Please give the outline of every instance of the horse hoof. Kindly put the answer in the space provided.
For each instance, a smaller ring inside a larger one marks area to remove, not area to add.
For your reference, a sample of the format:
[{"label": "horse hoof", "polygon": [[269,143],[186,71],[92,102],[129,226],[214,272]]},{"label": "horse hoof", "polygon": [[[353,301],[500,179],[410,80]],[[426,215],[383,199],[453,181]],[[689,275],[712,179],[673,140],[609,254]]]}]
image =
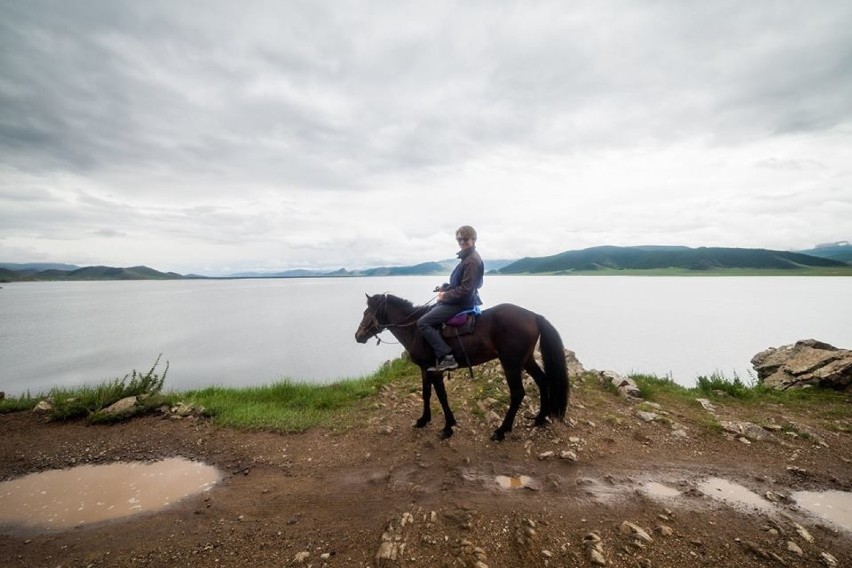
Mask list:
[{"label": "horse hoof", "polygon": [[495,431],[492,435],[490,439],[492,440],[490,441],[502,441],[506,438],[504,433],[499,431]]},{"label": "horse hoof", "polygon": [[416,428],[422,428],[426,426],[430,421],[429,419],[420,418],[414,423],[413,427]]},{"label": "horse hoof", "polygon": [[541,427],[546,426],[548,421],[546,417],[536,417],[533,422],[533,426],[536,427]]},{"label": "horse hoof", "polygon": [[444,429],[446,430],[442,430],[439,436],[440,441],[441,440],[445,440],[451,437],[452,437],[454,432],[452,430],[448,430]]}]

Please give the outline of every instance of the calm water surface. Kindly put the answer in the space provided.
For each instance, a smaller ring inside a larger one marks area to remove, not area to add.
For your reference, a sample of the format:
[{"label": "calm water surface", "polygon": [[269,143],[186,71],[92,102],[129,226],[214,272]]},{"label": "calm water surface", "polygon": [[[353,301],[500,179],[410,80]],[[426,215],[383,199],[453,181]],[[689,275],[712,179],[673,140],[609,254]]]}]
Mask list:
[{"label": "calm water surface", "polygon": [[[391,277],[387,278],[14,283],[0,288],[0,390],[10,395],[48,391],[51,387],[101,383],[134,370],[147,371],[160,353],[171,363],[165,388],[180,390],[217,384],[236,386],[266,384],[285,378],[311,382],[326,382],[369,374],[402,351],[399,345],[354,342],[354,333],[365,306],[365,293],[390,292],[421,304],[429,301],[439,277]],[[750,380],[750,358],[760,350],[812,337],[844,348],[852,348],[852,278],[785,277],[583,277],[490,276],[481,292],[487,306],[509,301],[541,313],[558,328],[567,347],[575,351],[584,367],[670,376],[679,383],[692,387],[697,376],[718,373]]]}]

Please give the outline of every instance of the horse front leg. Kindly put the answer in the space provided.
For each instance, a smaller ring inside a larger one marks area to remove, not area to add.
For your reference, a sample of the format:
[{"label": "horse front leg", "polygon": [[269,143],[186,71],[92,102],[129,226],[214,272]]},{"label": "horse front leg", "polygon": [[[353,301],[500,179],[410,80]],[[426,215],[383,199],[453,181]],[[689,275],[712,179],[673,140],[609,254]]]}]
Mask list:
[{"label": "horse front leg", "polygon": [[453,414],[449,406],[447,394],[443,378],[443,373],[437,373],[433,375],[435,390],[443,411],[445,419],[445,425],[439,437],[443,440],[452,436],[453,432],[452,428],[457,424]]},{"label": "horse front leg", "polygon": [[504,366],[504,370],[510,391],[510,405],[506,415],[501,425],[493,433],[491,437],[491,441],[503,441],[506,433],[512,431],[514,421],[516,415],[525,395],[525,391],[521,375],[521,370],[517,368],[509,369]]},{"label": "horse front leg", "polygon": [[429,374],[425,368],[421,368],[422,382],[422,390],[423,412],[420,418],[415,422],[414,427],[417,428],[424,428],[431,420],[431,409],[430,405],[432,388],[430,372]]}]

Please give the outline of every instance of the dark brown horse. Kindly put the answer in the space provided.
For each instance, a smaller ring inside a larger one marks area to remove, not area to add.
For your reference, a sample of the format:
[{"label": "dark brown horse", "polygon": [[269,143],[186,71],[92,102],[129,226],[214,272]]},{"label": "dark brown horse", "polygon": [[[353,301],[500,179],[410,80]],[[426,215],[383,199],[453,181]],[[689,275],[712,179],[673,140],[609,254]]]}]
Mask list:
[{"label": "dark brown horse", "polygon": [[[500,441],[512,429],[516,414],[525,394],[522,378],[524,370],[533,378],[540,392],[541,406],[533,424],[537,426],[545,425],[548,417],[563,419],[567,408],[569,389],[563,344],[557,330],[542,316],[513,304],[501,304],[483,311],[477,319],[474,333],[448,340],[456,360],[463,366],[475,366],[499,358],[510,390],[510,406],[502,423],[491,436],[491,440]],[[355,335],[356,342],[363,343],[385,330],[390,331],[410,354],[412,361],[420,367],[422,375],[423,415],[415,422],[415,427],[422,428],[431,421],[430,399],[433,385],[444,413],[445,424],[441,434],[442,439],[452,436],[455,419],[449,406],[442,373],[426,371],[436,363],[434,353],[415,325],[418,318],[428,310],[430,306],[414,306],[411,302],[389,294],[367,295],[367,308]],[[535,346],[539,340],[544,369],[539,366],[534,357]]]}]

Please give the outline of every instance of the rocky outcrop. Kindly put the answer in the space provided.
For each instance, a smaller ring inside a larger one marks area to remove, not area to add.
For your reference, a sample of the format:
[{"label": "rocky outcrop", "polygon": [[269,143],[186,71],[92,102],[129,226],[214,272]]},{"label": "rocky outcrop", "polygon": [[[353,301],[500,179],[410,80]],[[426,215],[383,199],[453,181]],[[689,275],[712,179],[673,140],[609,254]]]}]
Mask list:
[{"label": "rocky outcrop", "polygon": [[775,348],[769,348],[755,355],[751,362],[758,375],[758,379],[767,387],[779,390],[817,386],[840,390],[849,390],[852,386],[852,351],[838,348],[823,342],[812,339],[798,341],[794,344]]}]

